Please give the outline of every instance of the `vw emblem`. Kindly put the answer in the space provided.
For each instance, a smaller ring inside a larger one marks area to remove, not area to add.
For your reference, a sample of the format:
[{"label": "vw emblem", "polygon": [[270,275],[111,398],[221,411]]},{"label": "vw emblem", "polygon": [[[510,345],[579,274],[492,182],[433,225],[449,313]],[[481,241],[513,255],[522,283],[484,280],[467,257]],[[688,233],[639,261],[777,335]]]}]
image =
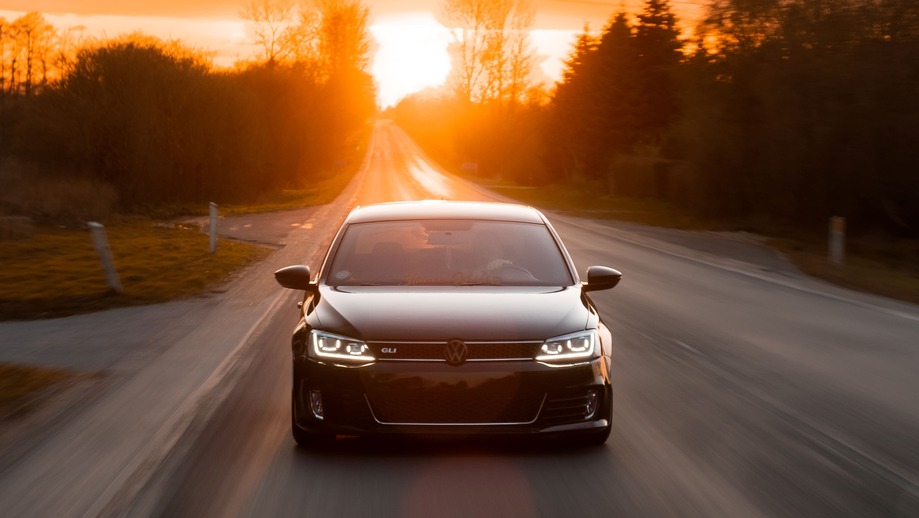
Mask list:
[{"label": "vw emblem", "polygon": [[466,360],[468,352],[468,346],[461,340],[455,339],[449,341],[446,346],[444,352],[444,356],[448,364],[456,366],[463,364]]}]

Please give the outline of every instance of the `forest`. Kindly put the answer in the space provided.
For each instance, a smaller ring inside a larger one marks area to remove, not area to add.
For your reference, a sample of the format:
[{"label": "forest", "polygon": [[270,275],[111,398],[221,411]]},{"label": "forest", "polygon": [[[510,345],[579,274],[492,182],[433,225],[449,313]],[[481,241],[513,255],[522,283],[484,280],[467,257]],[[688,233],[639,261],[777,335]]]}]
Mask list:
[{"label": "forest", "polygon": [[601,31],[586,26],[570,52],[561,81],[549,90],[514,86],[506,57],[480,63],[484,86],[474,87],[454,79],[451,93],[426,91],[405,100],[393,110],[393,116],[439,158],[457,170],[470,169],[486,179],[527,186],[578,185],[585,193],[658,200],[709,220],[764,223],[772,228],[825,229],[829,216],[846,216],[853,231],[900,237],[919,237],[919,4],[911,0],[709,0],[703,19],[692,25],[677,18],[668,0],[646,0],[639,12],[614,12]]},{"label": "forest", "polygon": [[[253,203],[286,189],[303,189],[337,172],[353,156],[357,140],[376,110],[374,82],[367,72],[367,10],[354,0],[322,0],[301,11],[258,10],[269,3],[253,0],[246,9],[262,54],[231,69],[215,68],[207,52],[138,33],[99,40],[75,41],[70,33],[51,26],[40,13],[30,13],[12,21],[0,20],[0,179],[5,186],[0,199],[0,214],[29,216],[43,222],[64,219],[82,220],[108,213],[156,213],[166,207],[207,206],[207,202]],[[280,33],[268,30],[283,21],[286,29]]]},{"label": "forest", "polygon": [[[443,0],[438,19],[461,34],[450,47],[453,69],[445,87],[412,95],[387,112],[448,168],[494,182],[528,187],[563,186],[594,195],[657,200],[709,219],[821,230],[830,216],[845,216],[852,231],[919,238],[919,7],[915,0],[708,0],[702,20],[679,20],[668,0],[645,0],[638,12],[614,11],[603,28],[584,27],[571,49],[562,77],[554,86],[539,83],[530,32],[534,22],[534,4],[527,0]],[[205,51],[139,34],[86,42],[48,24],[38,12],[0,23],[0,146],[1,214],[54,218],[62,211],[21,207],[12,192],[27,185],[63,183],[62,196],[85,189],[98,204],[127,214],[172,205],[255,201],[286,189],[298,189],[334,174],[353,153],[355,141],[376,113],[374,80],[367,71],[373,48],[368,28],[369,8],[360,0],[249,0],[244,11],[261,54],[228,70],[214,67]]]}]

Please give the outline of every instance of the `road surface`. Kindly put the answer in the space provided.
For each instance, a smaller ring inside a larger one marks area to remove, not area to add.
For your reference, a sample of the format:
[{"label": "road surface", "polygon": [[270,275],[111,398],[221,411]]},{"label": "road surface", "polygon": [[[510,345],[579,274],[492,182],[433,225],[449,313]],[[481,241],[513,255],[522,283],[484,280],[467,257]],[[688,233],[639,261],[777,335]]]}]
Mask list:
[{"label": "road surface", "polygon": [[[383,121],[377,126],[364,168],[338,202],[319,210],[257,218],[238,228],[285,247],[243,278],[192,325],[177,317],[177,329],[163,333],[162,346],[130,355],[112,353],[99,359],[118,381],[105,385],[113,393],[131,390],[115,402],[108,393],[85,399],[86,411],[67,415],[61,431],[50,431],[8,461],[0,475],[0,502],[12,516],[633,516],[919,516],[919,307],[837,289],[798,274],[772,252],[757,245],[704,235],[677,233],[549,214],[582,274],[590,264],[621,269],[625,278],[616,289],[593,296],[614,334],[614,430],[605,448],[546,448],[539,445],[477,442],[378,441],[343,437],[325,452],[297,450],[289,433],[289,334],[296,321],[296,294],[270,286],[272,268],[301,261],[317,267],[328,232],[354,204],[419,198],[492,200],[487,192],[440,173],[398,128]],[[226,314],[247,305],[256,307],[233,343],[212,349],[208,344],[226,335]],[[129,410],[132,400],[143,426],[99,424]],[[192,334],[202,350],[175,351],[174,343],[189,343]],[[188,361],[202,363],[201,373],[186,374]],[[25,329],[0,326],[0,332],[30,335]],[[134,455],[107,453],[106,441],[119,451],[135,450]],[[167,367],[152,373],[147,361]]]}]

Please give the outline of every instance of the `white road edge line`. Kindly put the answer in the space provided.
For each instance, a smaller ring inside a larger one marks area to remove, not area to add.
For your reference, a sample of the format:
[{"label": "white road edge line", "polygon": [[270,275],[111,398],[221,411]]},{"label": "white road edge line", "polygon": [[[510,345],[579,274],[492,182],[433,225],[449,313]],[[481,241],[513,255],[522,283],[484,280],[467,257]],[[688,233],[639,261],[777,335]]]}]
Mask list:
[{"label": "white road edge line", "polygon": [[598,231],[612,238],[644,248],[709,266],[801,292],[823,297],[913,321],[919,321],[919,315],[909,313],[889,308],[816,289],[804,287],[785,280],[771,277],[684,254],[658,246],[620,235],[626,231],[608,228],[597,228],[597,224],[589,226],[579,222],[573,221],[575,218],[553,214],[553,218],[563,220],[568,224],[588,230]]}]

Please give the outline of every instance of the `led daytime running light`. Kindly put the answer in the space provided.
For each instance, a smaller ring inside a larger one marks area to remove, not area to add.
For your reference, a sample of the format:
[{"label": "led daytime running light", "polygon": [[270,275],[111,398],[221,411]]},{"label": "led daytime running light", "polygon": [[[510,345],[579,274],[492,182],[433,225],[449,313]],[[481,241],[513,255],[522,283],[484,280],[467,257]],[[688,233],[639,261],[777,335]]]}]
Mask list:
[{"label": "led daytime running light", "polygon": [[355,363],[366,363],[375,361],[375,358],[366,344],[360,341],[341,336],[324,333],[317,331],[312,331],[310,335],[310,355],[316,358],[334,360]]},{"label": "led daytime running light", "polygon": [[544,341],[539,353],[535,358],[537,361],[552,362],[574,362],[587,360],[599,356],[597,333],[593,330],[576,334],[567,335]]}]

